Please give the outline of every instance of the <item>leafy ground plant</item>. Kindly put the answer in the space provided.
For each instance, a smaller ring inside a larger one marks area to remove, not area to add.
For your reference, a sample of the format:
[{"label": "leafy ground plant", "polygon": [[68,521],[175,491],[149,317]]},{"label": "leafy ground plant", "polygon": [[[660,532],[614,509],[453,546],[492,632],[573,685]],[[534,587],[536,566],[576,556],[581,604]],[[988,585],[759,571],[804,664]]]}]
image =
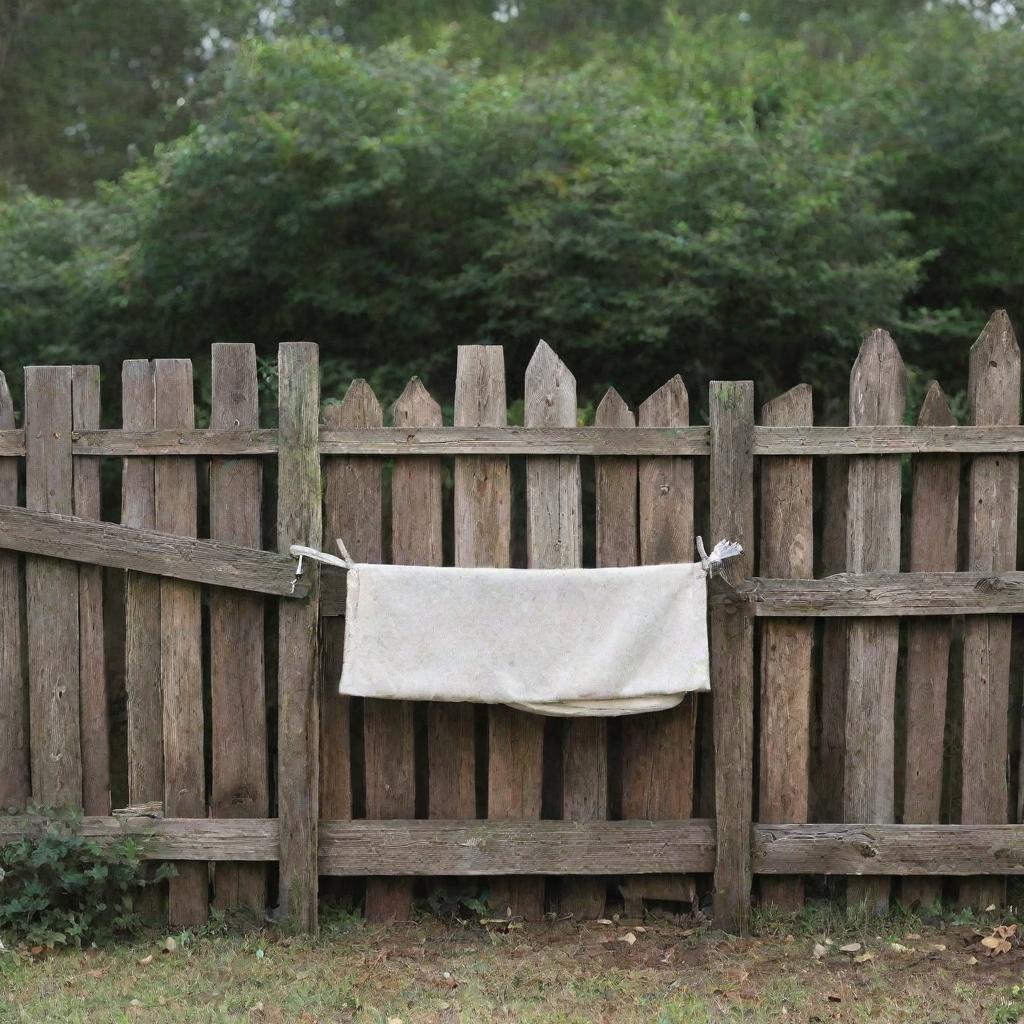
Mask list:
[{"label": "leafy ground plant", "polygon": [[30,947],[75,946],[107,940],[135,932],[139,922],[133,905],[138,891],[170,876],[172,868],[165,864],[152,873],[147,871],[140,842],[129,834],[103,844],[80,834],[81,814],[33,806],[29,811],[37,823],[18,840],[0,848],[0,938],[7,945],[23,944]]}]

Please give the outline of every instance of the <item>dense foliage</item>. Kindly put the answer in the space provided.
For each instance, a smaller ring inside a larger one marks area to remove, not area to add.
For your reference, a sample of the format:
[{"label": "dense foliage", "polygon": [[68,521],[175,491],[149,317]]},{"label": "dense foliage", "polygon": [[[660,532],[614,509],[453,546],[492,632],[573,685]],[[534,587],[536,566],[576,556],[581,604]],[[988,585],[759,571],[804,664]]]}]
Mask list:
[{"label": "dense foliage", "polygon": [[[164,47],[148,47],[153,61],[179,47],[178,80],[153,68],[147,96],[153,119],[112,102],[107,130],[143,155],[107,165],[94,152],[77,170],[112,179],[90,192],[70,173],[57,185],[70,142],[48,150],[47,174],[15,173],[0,206],[0,357],[9,374],[27,361],[100,360],[113,386],[124,356],[204,354],[213,340],[252,340],[266,356],[282,338],[319,340],[331,385],[354,372],[373,375],[390,396],[408,373],[419,372],[442,397],[449,390],[456,343],[489,342],[507,346],[512,394],[537,337],[548,339],[577,373],[585,400],[612,381],[635,403],[677,369],[695,386],[712,376],[754,376],[770,390],[808,378],[826,399],[840,399],[860,331],[877,323],[892,328],[917,376],[937,373],[952,390],[962,386],[966,347],[993,307],[1024,313],[1024,193],[1015,185],[1022,159],[1024,32],[1003,4],[1003,19],[917,4],[784,5],[719,3],[720,17],[662,12],[648,0],[506,5],[467,0],[403,5],[336,4],[323,0],[267,5],[193,0],[161,6],[167,25],[133,33],[133,46],[159,31]],[[89,0],[64,1],[69,16],[90,20]],[[47,184],[81,198],[57,199],[39,193]],[[46,49],[38,26],[27,34]]]},{"label": "dense foliage", "polygon": [[40,816],[40,831],[0,847],[0,943],[22,943],[32,946],[79,946],[132,932],[140,924],[134,908],[134,897],[143,888],[171,875],[171,867],[164,866],[148,878],[138,842],[129,836],[102,845],[79,834],[77,814],[30,807],[30,812]]}]

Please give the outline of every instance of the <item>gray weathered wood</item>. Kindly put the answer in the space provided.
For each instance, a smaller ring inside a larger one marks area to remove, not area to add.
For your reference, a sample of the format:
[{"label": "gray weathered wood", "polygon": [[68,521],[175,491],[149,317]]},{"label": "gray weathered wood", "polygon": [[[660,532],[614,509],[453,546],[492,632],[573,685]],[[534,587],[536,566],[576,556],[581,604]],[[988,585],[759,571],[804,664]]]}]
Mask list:
[{"label": "gray weathered wood", "polygon": [[[29,683],[30,741],[33,799],[40,804],[82,806],[82,769],[80,727],[79,606],[78,568],[66,561],[33,555],[25,560]],[[73,422],[71,367],[29,367],[25,368],[26,505],[37,511],[70,514],[73,510],[73,474],[70,436]],[[48,550],[61,551],[59,543]]]},{"label": "gray weathered wood", "polygon": [[[851,620],[848,629],[844,799],[844,820],[890,823],[894,816],[895,692],[899,637],[898,621],[889,617]],[[899,457],[869,456],[850,459],[847,507],[847,569],[855,572],[900,570],[900,500],[901,474]],[[851,375],[850,392],[850,425],[900,423],[905,409],[905,372],[898,350],[888,333],[877,329],[866,335]],[[847,891],[848,906],[867,903],[871,910],[881,912],[888,906],[890,885],[885,879],[864,883],[849,881]]]},{"label": "gray weathered wood", "polygon": [[[694,779],[697,695],[688,695],[678,707],[661,713],[622,718],[622,817],[659,820],[689,819],[694,814]],[[694,504],[693,459],[685,457],[644,457],[638,461],[639,509],[639,554],[642,565],[690,561],[694,560]],[[688,395],[682,379],[677,374],[642,403],[639,410],[640,427],[685,427],[689,421]],[[633,877],[622,888],[635,901],[650,895],[671,891],[692,902],[695,897],[694,877],[665,875],[657,879]]]},{"label": "gray weathered wood", "polygon": [[[458,425],[454,427],[388,428],[341,427],[329,423],[318,431],[321,455],[430,456],[475,455],[708,455],[709,448],[707,427],[687,427],[683,429],[640,429],[634,434],[615,429],[587,428],[530,428],[486,425]],[[208,456],[213,455],[275,454],[278,449],[278,432],[272,429],[249,429],[216,428],[205,430],[94,430],[77,432],[72,440],[75,455],[150,456],[172,454]],[[24,432],[0,430],[0,456],[24,454]]]},{"label": "gray weathered wood", "polygon": [[[812,687],[813,623],[791,619],[775,619],[764,622],[761,643],[761,673],[759,806],[758,821],[804,823],[809,817],[810,718]],[[771,577],[811,578],[814,569],[812,459],[804,457],[765,459],[761,466],[761,504],[760,571]],[[813,418],[811,387],[800,384],[762,407],[762,420],[768,425],[811,425]],[[791,912],[801,909],[804,898],[803,880],[799,876],[762,881],[761,901]]]},{"label": "gray weathered wood", "polygon": [[309,589],[305,580],[294,581],[296,560],[288,554],[279,554],[227,543],[178,536],[165,532],[81,519],[77,517],[35,512],[6,505],[0,507],[0,546],[29,553],[58,552],[60,559],[145,573],[174,579],[294,598],[304,598]]},{"label": "gray weathered wood", "polygon": [[[715,829],[713,821],[696,819],[678,822],[624,821],[603,822],[379,821],[324,821],[320,823],[319,870],[324,874],[361,876],[370,871],[392,875],[486,875],[494,873],[566,874],[660,873],[664,871],[709,872],[715,864]],[[757,874],[968,875],[978,870],[1024,876],[1024,826],[806,824],[753,826],[753,864]],[[79,832],[103,844],[128,834],[140,840],[143,857],[152,860],[268,861],[279,856],[279,819],[176,819],[135,815],[85,818]],[[26,816],[0,816],[0,845],[45,828],[45,820]]]},{"label": "gray weathered wood", "polygon": [[[715,759],[715,798],[718,841],[716,851],[713,913],[716,926],[730,932],[746,932],[749,927],[751,876],[750,846],[752,821],[754,664],[752,619],[733,606],[722,605],[712,608],[710,641]],[[730,578],[741,580],[750,576],[754,565],[753,436],[753,383],[748,381],[732,382],[713,381],[710,386],[711,460],[711,535],[742,543],[744,553],[729,563]]]},{"label": "gray weathered wood", "polygon": [[[281,832],[281,857],[279,873],[280,919],[286,929],[315,934],[318,930],[317,832],[319,781],[319,658],[316,565],[308,567],[312,591],[309,602],[280,601],[279,613],[278,660],[278,810]],[[280,345],[278,415],[281,446],[278,461],[277,541],[282,553],[295,543],[320,548],[322,539],[321,476],[317,440],[320,402],[318,348],[315,344],[298,342]]]},{"label": "gray weathered wood", "polygon": [[[487,818],[540,819],[544,764],[544,724],[538,716],[500,706],[487,708]],[[511,557],[510,478],[507,458],[456,462],[456,499],[455,516],[456,564],[507,567]],[[506,421],[505,360],[501,346],[460,346],[460,364],[456,384],[456,423],[504,425]],[[544,913],[544,880],[500,878],[491,883],[492,905],[498,913],[514,912],[529,920],[539,920]]]},{"label": "gray weathered wood", "polygon": [[[83,783],[83,809],[87,815],[104,815],[110,812],[109,705],[104,644],[103,588],[103,568],[98,565],[82,565],[79,570],[80,690],[80,719]],[[73,429],[98,428],[100,421],[100,374],[98,366],[74,366],[72,372]],[[98,460],[75,457],[73,461],[74,512],[77,517],[99,521],[101,514],[100,466]]]},{"label": "gray weathered wood", "polygon": [[[160,582],[160,676],[163,701],[164,807],[169,817],[207,817],[205,778],[201,590],[198,584],[164,577]],[[158,457],[155,467],[155,524],[160,532],[195,538],[197,532],[198,504],[196,465],[192,457]],[[158,427],[191,428],[194,424],[193,382],[191,360],[159,359],[154,362],[155,421]],[[208,871],[204,865],[181,865],[168,887],[168,916],[171,926],[187,927],[205,923],[208,915]]]},{"label": "gray weathered wood", "polygon": [[[125,587],[125,679],[127,714],[127,742],[128,800],[135,805],[164,801],[162,701],[160,674],[160,582],[158,577],[141,572],[127,572]],[[122,468],[122,524],[130,530],[144,528],[152,530],[155,525],[155,462],[151,457],[124,458]],[[147,360],[126,360],[122,368],[122,422],[126,429],[154,429],[155,403],[152,364]],[[140,893],[140,912],[150,922],[166,921],[162,888]]]},{"label": "gray weathered wood", "polygon": [[[820,743],[818,765],[813,782],[815,820],[832,821],[843,817],[843,779],[845,768],[845,736],[847,652],[848,622],[843,618],[829,618],[822,625],[820,721]],[[846,520],[848,484],[848,459],[835,456],[825,459],[825,476],[822,508],[821,551],[822,570],[828,574],[842,573],[846,566]]]},{"label": "gray weathered wood", "polygon": [[[582,565],[582,496],[579,458],[575,456],[528,457],[526,471],[527,505],[526,521],[528,565],[532,568],[574,568]],[[562,739],[562,817],[567,820],[593,820],[607,815],[607,726],[601,719],[568,719],[564,724]],[[570,371],[545,342],[541,340],[526,370],[524,422],[528,428],[573,427],[577,419],[576,381]],[[562,881],[560,912],[582,919],[600,918],[604,914],[605,888],[602,882],[576,878]]]},{"label": "gray weathered wood", "polygon": [[[940,822],[942,792],[948,672],[952,625],[950,619],[930,618],[912,620],[907,627],[907,655],[906,732],[902,821],[906,823],[930,824]],[[913,459],[910,569],[916,571],[955,571],[957,564],[957,538],[960,461],[958,455],[922,455]],[[938,382],[931,381],[918,419],[919,425],[947,425],[956,423],[948,402]],[[915,879],[903,882],[901,900],[926,906],[941,898],[941,881]]]},{"label": "gray weathered wood", "polygon": [[[379,458],[331,457],[324,458],[323,534],[327,549],[336,554],[336,539],[342,539],[353,558],[366,563],[382,562],[382,468]],[[343,661],[344,624],[324,620],[322,628],[322,660],[320,714],[320,785],[321,813],[324,818],[345,819],[352,817],[351,699],[338,693]],[[341,402],[325,405],[324,415],[328,425],[356,429],[380,427],[383,417],[380,404],[366,380],[358,379],[352,382]],[[338,583],[341,596],[339,615],[344,613],[344,575],[321,571],[321,616],[326,615],[323,586],[332,579]]]},{"label": "gray weathered wood", "polygon": [[892,455],[922,453],[936,454],[1024,452],[1024,428],[1000,425],[979,425],[963,427],[952,425],[858,425],[849,426],[787,427],[759,427],[755,429],[754,451],[759,455],[823,455],[846,456],[876,454]]},{"label": "gray weathered wood", "polygon": [[[963,743],[961,812],[963,824],[1000,824],[1009,820],[1007,766],[1011,643],[1011,619],[1005,615],[965,621],[963,656]],[[1019,457],[1015,455],[975,456],[970,467],[967,519],[968,568],[974,571],[1001,572],[1016,568]],[[1021,380],[1020,351],[1006,312],[995,312],[971,350],[968,387],[972,422],[978,425],[1020,424]],[[1005,884],[1001,879],[978,879],[961,886],[960,902],[983,910],[988,904],[1005,902]]]},{"label": "gray weathered wood", "polygon": [[[0,551],[0,811],[21,811],[30,798],[28,732],[28,709],[26,705],[23,672],[23,617],[19,557],[14,551]],[[12,458],[0,458],[0,504],[15,505],[18,501],[18,462]],[[0,429],[11,429],[14,424],[14,409],[6,378],[0,371]]]},{"label": "gray weathered wood", "polygon": [[804,616],[866,618],[913,616],[1014,614],[1024,612],[1024,573],[1010,572],[994,575],[983,572],[916,572],[896,573],[843,573],[817,580],[776,579],[754,578],[732,592],[713,597],[712,602],[748,604],[757,617],[785,616],[794,617]]},{"label": "gray weathered wood", "polygon": [[[212,783],[210,798],[211,815],[220,818],[265,818],[269,811],[268,748],[264,653],[264,598],[260,595],[217,587],[209,595]],[[255,549],[262,548],[262,466],[259,458],[220,457],[210,460],[210,534],[212,539]],[[259,422],[257,363],[253,344],[215,344],[212,348],[212,386],[211,425],[216,428],[256,428]],[[263,865],[219,865],[214,872],[214,905],[221,909],[247,907],[262,913],[267,903],[266,869]]]},{"label": "gray weathered wood", "polygon": [[[364,700],[364,729],[366,760],[366,814],[369,819],[414,818],[415,810],[414,704],[410,701]],[[396,458],[392,476],[392,563],[410,565],[442,565],[441,460],[435,459]],[[412,915],[412,882],[410,878],[367,878],[366,920],[384,923],[406,920]],[[393,412],[395,427],[441,426],[441,410],[418,378],[412,378],[397,401]]]}]

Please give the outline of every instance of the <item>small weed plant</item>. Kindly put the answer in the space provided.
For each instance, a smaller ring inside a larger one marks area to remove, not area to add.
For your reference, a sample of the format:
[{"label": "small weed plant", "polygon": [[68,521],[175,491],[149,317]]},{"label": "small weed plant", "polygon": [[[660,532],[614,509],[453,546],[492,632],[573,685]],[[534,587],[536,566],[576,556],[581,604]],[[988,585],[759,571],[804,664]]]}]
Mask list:
[{"label": "small weed plant", "polygon": [[171,876],[173,869],[166,864],[148,873],[140,840],[128,834],[103,844],[80,834],[81,814],[31,806],[28,813],[36,819],[21,838],[0,848],[0,938],[6,945],[49,946],[76,946],[100,942],[135,932],[140,924],[134,908],[135,896],[144,888]]}]

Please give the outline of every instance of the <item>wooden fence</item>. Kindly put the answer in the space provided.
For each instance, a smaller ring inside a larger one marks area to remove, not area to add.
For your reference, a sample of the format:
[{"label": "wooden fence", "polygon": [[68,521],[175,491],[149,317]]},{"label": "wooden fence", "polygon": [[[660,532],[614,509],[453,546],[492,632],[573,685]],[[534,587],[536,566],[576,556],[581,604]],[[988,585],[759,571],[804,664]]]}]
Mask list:
[{"label": "wooden fence", "polygon": [[[959,875],[961,899],[980,906],[1003,899],[1006,875],[1024,874],[1024,833],[1015,796],[1019,694],[1012,617],[1024,613],[1024,573],[1016,572],[1018,459],[1021,451],[1019,352],[1006,314],[996,313],[970,352],[970,426],[957,426],[941,388],[930,385],[915,426],[906,426],[906,378],[896,346],[883,330],[867,334],[851,376],[849,427],[813,426],[811,389],[803,385],[765,403],[756,426],[752,382],[711,382],[708,426],[691,424],[687,389],[676,376],[632,411],[613,389],[599,403],[592,427],[579,427],[575,378],[544,342],[526,370],[524,425],[510,427],[502,349],[460,347],[452,427],[420,381],[412,380],[386,419],[370,386],[356,380],[340,402],[321,402],[316,345],[280,346],[276,428],[260,427],[256,353],[250,345],[213,346],[211,427],[196,430],[190,362],[129,360],[122,371],[122,429],[100,429],[100,379],[96,367],[28,367],[20,429],[5,384],[0,395],[0,803],[0,842],[36,826],[27,802],[83,806],[85,832],[103,838],[126,831],[146,836],[147,857],[179,862],[166,902],[174,925],[204,921],[209,907],[280,905],[281,920],[298,930],[316,930],[319,875],[365,877],[366,915],[377,921],[409,915],[416,877],[487,875],[492,908],[532,919],[549,907],[584,918],[603,915],[610,877],[620,881],[631,913],[645,896],[691,899],[712,874],[714,920],[727,930],[746,927],[755,874],[760,899],[793,909],[804,901],[805,875],[848,875],[847,898],[884,908],[898,875],[900,899],[930,900]],[[552,721],[502,707],[347,700],[336,693],[343,654],[344,573],[308,567],[296,586],[291,543],[329,547],[341,535],[357,560],[433,565],[562,567],[692,561],[696,528],[708,539],[735,538],[746,548],[711,598],[712,698],[691,696],[674,711],[628,718]],[[101,459],[122,460],[120,523],[101,523]],[[113,813],[110,791],[124,793],[129,809]]]}]

